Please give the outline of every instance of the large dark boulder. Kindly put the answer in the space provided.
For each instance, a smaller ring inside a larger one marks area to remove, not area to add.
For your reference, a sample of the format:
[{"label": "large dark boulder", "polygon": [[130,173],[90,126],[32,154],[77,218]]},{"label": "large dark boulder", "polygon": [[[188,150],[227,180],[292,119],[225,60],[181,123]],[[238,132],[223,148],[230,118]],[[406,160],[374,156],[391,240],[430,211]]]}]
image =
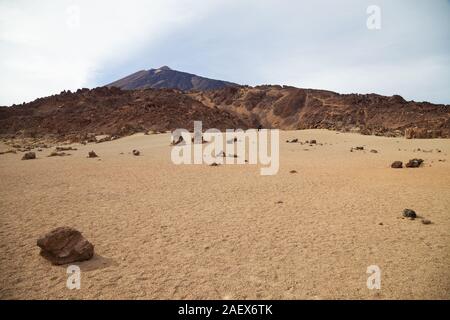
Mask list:
[{"label": "large dark boulder", "polygon": [[35,152],[28,152],[24,154],[22,158],[22,160],[27,160],[36,159],[36,155]]},{"label": "large dark boulder", "polygon": [[94,253],[94,246],[89,241],[85,239],[79,231],[69,227],[59,227],[44,235],[37,240],[37,244],[41,249],[41,255],[55,265],[60,265],[80,261],[88,260],[92,258]]},{"label": "large dark boulder", "polygon": [[401,168],[403,167],[403,163],[400,161],[395,161],[391,164],[391,168]]},{"label": "large dark boulder", "polygon": [[421,164],[425,161],[422,159],[415,159],[417,158],[413,159],[409,160],[409,161],[406,165],[407,168],[416,168],[421,166]]}]

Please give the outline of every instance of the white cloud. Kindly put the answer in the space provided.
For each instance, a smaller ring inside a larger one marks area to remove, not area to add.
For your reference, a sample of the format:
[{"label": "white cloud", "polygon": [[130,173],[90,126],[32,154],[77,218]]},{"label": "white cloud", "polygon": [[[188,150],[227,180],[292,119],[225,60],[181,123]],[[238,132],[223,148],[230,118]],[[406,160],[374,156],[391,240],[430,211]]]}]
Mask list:
[{"label": "white cloud", "polygon": [[[381,8],[381,30],[371,31],[366,28],[367,6],[375,3],[370,0],[350,0],[342,1],[326,0],[308,1],[286,0],[219,0],[215,1],[167,0],[90,1],[86,0],[38,1],[0,1],[0,105],[8,105],[59,92],[64,89],[75,89],[85,86],[103,85],[140,69],[165,65],[206,76],[247,84],[275,83],[334,90],[340,92],[372,92],[384,94],[398,93],[409,99],[446,103],[450,103],[450,4],[446,0],[424,1],[417,0],[375,1]],[[80,11],[79,28],[71,28],[71,15],[77,7]]]},{"label": "white cloud", "polygon": [[99,68],[111,66],[143,47],[149,48],[166,34],[183,26],[193,19],[207,12],[208,6],[201,6],[200,2],[190,1],[158,0],[146,1],[142,0],[114,1],[52,1],[0,1],[0,104],[5,105],[27,101],[43,96],[59,92],[64,89],[76,89],[88,85],[94,79]]}]

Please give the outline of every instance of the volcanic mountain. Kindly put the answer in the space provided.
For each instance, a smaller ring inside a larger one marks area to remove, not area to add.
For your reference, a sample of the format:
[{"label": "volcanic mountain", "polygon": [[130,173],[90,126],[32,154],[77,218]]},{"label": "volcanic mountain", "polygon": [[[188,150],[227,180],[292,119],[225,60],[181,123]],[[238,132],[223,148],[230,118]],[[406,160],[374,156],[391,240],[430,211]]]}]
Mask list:
[{"label": "volcanic mountain", "polygon": [[157,69],[143,70],[139,71],[107,85],[109,87],[116,87],[129,90],[136,89],[159,88],[166,88],[177,89],[185,91],[190,90],[208,90],[224,88],[224,87],[237,86],[237,84],[220,80],[216,80],[207,78],[184,72],[173,70],[166,66],[164,66]]}]

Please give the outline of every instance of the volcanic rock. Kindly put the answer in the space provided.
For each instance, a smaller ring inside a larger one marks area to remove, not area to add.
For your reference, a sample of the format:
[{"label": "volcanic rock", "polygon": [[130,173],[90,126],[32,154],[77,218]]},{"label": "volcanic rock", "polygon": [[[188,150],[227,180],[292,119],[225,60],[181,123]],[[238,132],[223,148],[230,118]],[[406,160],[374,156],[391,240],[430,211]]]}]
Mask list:
[{"label": "volcanic rock", "polygon": [[28,152],[24,154],[22,158],[22,160],[25,160],[36,159],[36,155],[35,152]]},{"label": "volcanic rock", "polygon": [[400,161],[395,161],[391,164],[391,168],[401,168],[403,167],[403,163]]},{"label": "volcanic rock", "polygon": [[415,211],[410,209],[404,209],[403,212],[403,216],[409,218],[415,219],[417,216]]},{"label": "volcanic rock", "polygon": [[94,246],[82,236],[81,232],[69,227],[60,227],[51,231],[38,239],[37,244],[41,249],[41,255],[55,265],[60,265],[74,262],[87,260],[91,259],[94,253]]},{"label": "volcanic rock", "polygon": [[419,159],[415,158],[410,160],[409,160],[407,164],[405,166],[408,168],[416,168],[421,166],[421,165],[424,161],[423,159]]},{"label": "volcanic rock", "polygon": [[99,156],[94,152],[94,151],[90,151],[88,154],[88,158],[95,158]]}]

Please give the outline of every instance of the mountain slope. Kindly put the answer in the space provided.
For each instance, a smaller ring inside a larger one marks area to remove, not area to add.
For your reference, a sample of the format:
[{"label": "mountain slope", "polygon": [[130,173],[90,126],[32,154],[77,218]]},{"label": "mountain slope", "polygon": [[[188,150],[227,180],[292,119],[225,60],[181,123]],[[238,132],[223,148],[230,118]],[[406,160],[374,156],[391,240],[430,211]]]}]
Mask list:
[{"label": "mountain slope", "polygon": [[18,106],[0,107],[0,134],[18,137],[51,135],[57,138],[80,141],[88,134],[108,134],[122,136],[147,130],[165,131],[180,128],[192,129],[194,120],[202,120],[204,129],[210,128],[227,129],[264,127],[288,130],[320,128],[388,136],[405,136],[411,138],[450,138],[450,105],[437,105],[425,102],[406,101],[400,96],[387,97],[375,94],[341,94],[325,90],[305,89],[283,86],[260,86],[256,87],[240,86],[214,90],[185,92],[173,89],[124,90],[114,87],[103,87],[92,89],[81,89],[74,93],[65,91],[58,95],[38,99],[32,102]]},{"label": "mountain slope", "polygon": [[253,87],[243,86],[210,91],[188,93],[194,98],[206,105],[251,119],[251,125],[258,123],[267,128],[278,128],[287,130],[321,128],[344,131],[352,131],[368,134],[391,136],[398,136],[405,135],[412,138],[450,137],[450,105],[438,105],[425,102],[406,101],[400,96],[396,95],[389,97],[376,94],[341,94],[331,91],[312,89],[304,89],[286,86],[271,85]]},{"label": "mountain slope", "polygon": [[211,79],[184,72],[173,70],[166,66],[156,69],[145,70],[139,71],[107,85],[109,87],[118,87],[122,89],[132,90],[135,89],[160,88],[168,88],[177,89],[185,91],[192,90],[209,90],[222,88],[232,86],[237,86],[237,84],[224,81]]}]

